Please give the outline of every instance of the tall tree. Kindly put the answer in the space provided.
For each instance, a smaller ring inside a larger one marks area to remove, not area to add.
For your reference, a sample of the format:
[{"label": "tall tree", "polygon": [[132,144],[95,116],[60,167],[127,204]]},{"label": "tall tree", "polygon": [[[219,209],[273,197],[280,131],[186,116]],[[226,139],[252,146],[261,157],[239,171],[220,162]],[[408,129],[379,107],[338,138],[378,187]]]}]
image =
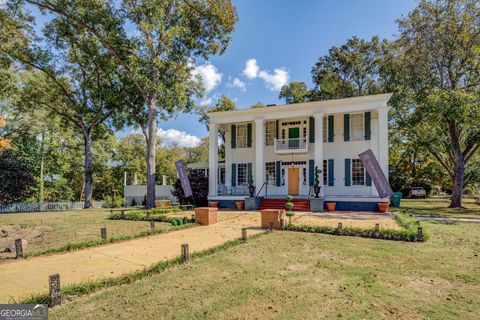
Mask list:
[{"label": "tall tree", "polygon": [[284,99],[287,104],[307,102],[307,101],[311,101],[313,91],[309,90],[305,82],[292,82],[287,85],[282,86],[279,96],[280,99]]},{"label": "tall tree", "polygon": [[376,35],[369,41],[354,36],[347,40],[346,44],[339,47],[333,46],[329,51],[328,55],[320,57],[311,72],[316,91],[312,100],[320,100],[340,98],[373,94],[380,93],[382,90],[380,74],[381,51],[382,43]]},{"label": "tall tree", "polygon": [[400,33],[398,40],[392,45],[384,64],[385,72],[388,85],[397,92],[392,101],[395,108],[394,119],[400,126],[409,127],[416,138],[444,168],[450,177],[453,187],[450,207],[461,207],[466,167],[480,148],[480,8],[478,0],[422,0],[417,7],[405,18],[398,21]]},{"label": "tall tree", "polygon": [[9,1],[0,10],[0,15],[4,20],[0,30],[0,56],[11,59],[27,68],[33,68],[41,72],[44,76],[44,81],[35,83],[29,87],[32,101],[65,119],[82,134],[84,147],[84,180],[85,208],[91,207],[93,177],[92,146],[93,138],[102,134],[109,119],[113,116],[118,116],[123,106],[122,96],[124,91],[116,77],[118,68],[113,62],[111,55],[105,53],[99,41],[85,28],[74,28],[64,16],[54,16],[45,26],[43,30],[45,39],[41,39],[35,34],[32,17],[28,16],[19,1]]},{"label": "tall tree", "polygon": [[[222,95],[217,101],[215,105],[209,108],[201,108],[199,111],[200,119],[199,121],[205,125],[208,131],[209,127],[208,128],[209,119],[207,113],[214,112],[229,111],[236,110],[236,106],[235,102],[231,100],[231,99],[224,95]],[[219,131],[219,137],[223,140],[221,141],[225,142],[225,132],[223,131]],[[219,152],[224,152],[224,149],[223,151],[219,150]]]},{"label": "tall tree", "polygon": [[26,0],[51,14],[63,16],[74,29],[86,29],[102,43],[105,49],[121,67],[125,77],[133,87],[132,91],[138,98],[132,100],[143,102],[135,109],[145,115],[141,119],[148,121],[140,124],[147,141],[147,207],[153,207],[155,199],[155,168],[157,117],[167,119],[173,114],[179,111],[189,110],[193,105],[192,96],[202,93],[191,78],[191,72],[196,58],[206,59],[211,55],[223,53],[231,39],[231,35],[237,18],[234,6],[230,0],[162,0],[150,1],[140,0],[122,1],[116,8],[114,3],[106,1],[64,1]]}]

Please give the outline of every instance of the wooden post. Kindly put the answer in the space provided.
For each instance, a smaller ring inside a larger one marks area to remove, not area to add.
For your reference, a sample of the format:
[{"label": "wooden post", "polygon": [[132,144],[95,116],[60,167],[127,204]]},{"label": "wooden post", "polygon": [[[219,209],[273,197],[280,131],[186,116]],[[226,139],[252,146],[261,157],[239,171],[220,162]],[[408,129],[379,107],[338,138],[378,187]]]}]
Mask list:
[{"label": "wooden post", "polygon": [[19,238],[15,240],[15,241],[16,259],[20,259],[23,258],[23,248],[22,239]]},{"label": "wooden post", "polygon": [[284,218],[281,218],[280,221],[280,230],[285,230],[285,222]]},{"label": "wooden post", "polygon": [[423,231],[421,226],[419,226],[417,230],[417,241],[423,241]]},{"label": "wooden post", "polygon": [[247,229],[248,228],[242,228],[242,239],[243,241],[247,241],[248,240]]},{"label": "wooden post", "polygon": [[339,232],[340,233],[342,229],[343,226],[341,222],[338,223],[337,232]]},{"label": "wooden post", "polygon": [[187,263],[190,259],[189,248],[189,244],[187,243],[185,243],[181,245],[181,255],[182,261],[183,263]]},{"label": "wooden post", "polygon": [[193,213],[191,217],[191,222],[194,223],[195,221],[195,216]]},{"label": "wooden post", "polygon": [[379,223],[376,223],[375,226],[375,232],[379,232]]},{"label": "wooden post", "polygon": [[50,303],[50,307],[54,307],[60,305],[61,305],[60,286],[60,278],[59,274],[54,274],[49,276],[49,289]]},{"label": "wooden post", "polygon": [[155,221],[151,220],[150,222],[150,226],[153,231],[155,228]]},{"label": "wooden post", "polygon": [[108,239],[107,238],[107,231],[106,227],[102,227],[104,228],[101,228],[101,238],[104,240]]},{"label": "wooden post", "polygon": [[183,219],[183,224],[188,224],[189,222],[187,217],[185,216]]},{"label": "wooden post", "polygon": [[269,231],[273,231],[274,223],[275,222],[271,221],[269,223]]}]

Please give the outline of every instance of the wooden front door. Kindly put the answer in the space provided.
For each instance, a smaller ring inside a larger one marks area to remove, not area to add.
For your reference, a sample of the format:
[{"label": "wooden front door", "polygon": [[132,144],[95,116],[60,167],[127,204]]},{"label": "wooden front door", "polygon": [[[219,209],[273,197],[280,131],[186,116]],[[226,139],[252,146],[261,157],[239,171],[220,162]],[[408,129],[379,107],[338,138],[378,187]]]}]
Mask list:
[{"label": "wooden front door", "polygon": [[298,195],[299,193],[299,168],[291,167],[292,168],[288,168],[288,194],[291,195]]}]

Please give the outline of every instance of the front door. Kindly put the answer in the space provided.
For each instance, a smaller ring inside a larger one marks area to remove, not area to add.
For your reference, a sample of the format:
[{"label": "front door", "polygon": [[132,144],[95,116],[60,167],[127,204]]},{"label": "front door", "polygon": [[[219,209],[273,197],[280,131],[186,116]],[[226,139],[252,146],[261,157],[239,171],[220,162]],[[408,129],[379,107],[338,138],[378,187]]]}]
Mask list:
[{"label": "front door", "polygon": [[288,169],[288,191],[289,195],[298,195],[299,193],[299,168],[291,167],[289,168]]},{"label": "front door", "polygon": [[289,146],[289,149],[298,149],[299,145],[299,139],[298,141],[300,131],[299,127],[292,127],[288,129],[289,134],[289,138],[288,142]]}]

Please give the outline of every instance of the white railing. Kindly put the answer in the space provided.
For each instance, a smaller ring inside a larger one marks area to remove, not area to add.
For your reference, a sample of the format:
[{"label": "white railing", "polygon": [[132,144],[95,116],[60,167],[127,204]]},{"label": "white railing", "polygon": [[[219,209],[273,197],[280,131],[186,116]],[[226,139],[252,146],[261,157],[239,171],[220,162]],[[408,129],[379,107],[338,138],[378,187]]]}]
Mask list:
[{"label": "white railing", "polygon": [[[83,209],[84,202],[52,202],[48,203],[47,202],[43,203],[19,203],[0,205],[0,213],[10,213],[33,212],[59,211],[69,210]],[[105,201],[92,201],[92,208],[105,208]]]},{"label": "white railing", "polygon": [[283,153],[302,152],[306,152],[308,151],[308,147],[307,138],[295,138],[291,139],[274,139],[275,151],[277,153]]},{"label": "white railing", "polygon": [[246,186],[236,186],[234,187],[222,185],[218,185],[218,195],[221,196],[225,196],[229,195],[234,196],[244,196],[249,195],[248,187]]}]

